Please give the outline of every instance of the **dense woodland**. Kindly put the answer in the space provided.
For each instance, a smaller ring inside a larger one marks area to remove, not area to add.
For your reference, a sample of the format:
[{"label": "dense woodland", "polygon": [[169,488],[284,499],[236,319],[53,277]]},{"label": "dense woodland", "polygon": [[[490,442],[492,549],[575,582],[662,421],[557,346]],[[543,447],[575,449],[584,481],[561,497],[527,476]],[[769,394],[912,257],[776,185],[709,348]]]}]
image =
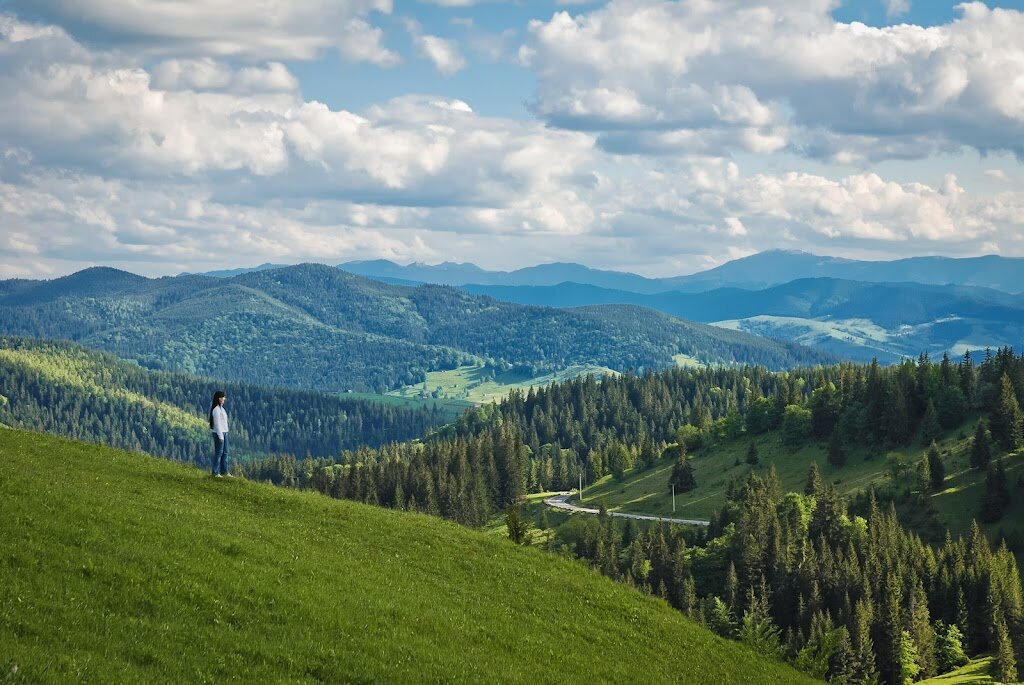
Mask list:
[{"label": "dense woodland", "polygon": [[[436,496],[443,481],[458,473],[458,491],[490,493],[482,520],[501,511],[521,493],[573,488],[582,474],[588,482],[635,467],[645,468],[664,458],[686,459],[720,439],[778,431],[793,449],[813,440],[830,443],[830,458],[840,462],[850,446],[886,447],[906,445],[917,439],[926,448],[943,428],[959,426],[974,411],[986,416],[978,428],[976,469],[992,469],[993,488],[999,486],[999,468],[990,457],[1024,446],[1024,417],[1019,406],[1024,388],[1024,360],[1007,347],[975,364],[969,354],[955,363],[945,357],[938,364],[925,357],[890,367],[846,364],[774,374],[760,368],[731,369],[695,368],[607,378],[600,382],[589,376],[522,393],[515,389],[502,404],[485,405],[434,432],[425,443],[345,453],[338,459],[303,463],[287,456],[253,465],[254,477],[303,486],[319,471],[317,488],[343,496],[402,508],[413,493],[419,506],[425,503],[422,469],[429,473]],[[479,519],[440,505],[440,513],[470,525]],[[363,473],[358,488],[350,466]],[[492,465],[495,453],[511,455]]]},{"label": "dense woodland", "polygon": [[831,357],[800,346],[676,319],[640,307],[612,306],[562,310],[505,303],[442,286],[403,287],[367,280],[328,266],[307,264],[219,279],[200,276],[148,279],[111,269],[96,268],[51,281],[8,281],[0,283],[0,332],[11,335],[69,339],[132,359],[152,369],[181,371],[235,381],[304,389],[384,391],[422,382],[427,371],[449,369],[464,363],[484,363],[498,371],[514,368],[527,373],[547,372],[588,363],[617,370],[662,368],[674,365],[673,355],[684,354],[716,364],[754,364],[776,369],[835,361]]},{"label": "dense woodland", "polygon": [[[584,378],[528,393],[513,392],[505,403],[470,412],[421,443],[345,452],[340,461],[276,458],[251,464],[250,476],[380,505],[440,514],[469,525],[480,525],[515,503],[524,492],[572,487],[583,472],[592,477],[669,457],[682,460],[724,437],[778,430],[794,448],[810,440],[828,441],[830,458],[839,459],[852,444],[881,448],[921,441],[926,447],[942,427],[960,426],[970,413],[981,413],[972,459],[976,468],[990,468],[997,455],[1021,447],[1024,428],[1019,403],[1024,360],[1005,348],[975,364],[972,359],[908,362],[894,367],[842,365],[774,375],[759,369],[695,369],[595,380]],[[609,518],[575,519],[577,528],[559,535],[563,549],[589,561],[603,572],[657,594],[724,635],[744,640],[769,657],[789,659],[802,670],[837,683],[906,683],[957,667],[970,655],[992,652],[999,677],[1013,681],[1024,644],[1024,609],[1019,568],[1005,544],[993,551],[976,524],[967,540],[948,539],[936,549],[899,526],[894,509],[883,510],[871,497],[863,518],[851,514],[832,486],[824,486],[814,467],[805,493],[783,493],[773,472],[732,488],[728,503],[706,533],[674,533],[658,528],[644,533]],[[989,479],[998,481],[1001,468],[992,467]],[[922,493],[932,479],[929,473],[922,476]]]},{"label": "dense woodland", "polygon": [[444,421],[442,413],[433,409],[409,409],[330,395],[214,381],[185,374],[154,372],[111,356],[68,343],[0,338],[0,422],[19,428],[44,431],[205,465],[211,448],[206,417],[214,388],[227,392],[233,455],[282,453],[334,457],[346,449],[412,439]]},{"label": "dense woodland", "polygon": [[579,519],[558,544],[608,575],[668,599],[672,605],[724,636],[741,640],[769,658],[785,658],[804,671],[833,683],[908,683],[955,669],[967,662],[968,655],[994,653],[994,675],[1002,682],[1015,682],[1024,656],[1024,597],[1015,557],[1003,545],[994,551],[975,523],[967,539],[948,539],[936,549],[899,526],[894,510],[884,511],[873,502],[866,518],[849,515],[842,499],[812,472],[804,493],[782,493],[773,472],[763,479],[754,473],[727,505],[727,512],[708,533],[656,526],[641,532],[632,522],[622,526],[609,516]]}]

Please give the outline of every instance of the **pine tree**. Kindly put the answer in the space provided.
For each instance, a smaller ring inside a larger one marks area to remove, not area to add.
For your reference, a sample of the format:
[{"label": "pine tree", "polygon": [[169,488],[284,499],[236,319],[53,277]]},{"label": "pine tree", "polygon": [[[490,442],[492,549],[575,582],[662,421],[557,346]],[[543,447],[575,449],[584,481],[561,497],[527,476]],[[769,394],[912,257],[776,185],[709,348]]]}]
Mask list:
[{"label": "pine tree", "polygon": [[739,605],[739,583],[734,562],[730,561],[726,575],[724,591],[724,599],[730,611],[734,615],[738,615]]},{"label": "pine tree", "polygon": [[932,488],[932,479],[930,461],[926,453],[918,462],[917,473],[918,471],[918,484],[922,493],[927,494],[931,492]]},{"label": "pine tree", "polygon": [[964,650],[963,641],[963,635],[959,627],[955,624],[946,626],[942,621],[938,621],[935,626],[936,642],[936,657],[937,673],[946,673],[966,664],[969,660]]},{"label": "pine tree", "polygon": [[749,446],[748,450],[746,454],[746,463],[752,465],[758,465],[760,461],[758,449],[756,443],[752,441]]},{"label": "pine tree", "polygon": [[520,514],[518,505],[510,504],[506,509],[505,519],[508,536],[511,541],[516,544],[528,544],[529,521],[524,520]]},{"label": "pine tree", "polygon": [[922,445],[927,446],[938,440],[941,435],[941,428],[938,414],[934,405],[933,401],[929,398],[923,419],[921,428],[922,434]]},{"label": "pine tree", "polygon": [[909,617],[910,633],[916,647],[918,658],[919,673],[924,679],[935,674],[935,635],[931,624],[928,606],[928,599],[922,584],[919,580],[910,594]]},{"label": "pine tree", "polygon": [[1004,373],[1001,380],[1001,386],[997,402],[990,419],[990,427],[993,438],[1004,450],[1011,451],[1017,449],[1024,441],[1024,435],[1022,435],[1022,413],[1012,383],[1008,374]]},{"label": "pine tree", "polygon": [[878,680],[879,675],[876,666],[874,646],[871,636],[871,627],[873,620],[873,610],[869,600],[860,598],[855,605],[851,638],[853,653],[853,673],[849,680],[850,685],[874,685]]},{"label": "pine tree", "polygon": [[983,493],[979,518],[983,523],[993,523],[1001,520],[1010,501],[1010,495],[1007,485],[1005,470],[1001,461],[994,467],[990,465],[985,479],[985,492]]},{"label": "pine tree", "polygon": [[822,488],[822,481],[819,469],[816,461],[812,461],[809,468],[806,486],[804,492],[807,495],[812,496],[816,496]]},{"label": "pine tree", "polygon": [[695,488],[697,484],[695,478],[693,466],[690,459],[687,455],[682,454],[677,461],[673,469],[670,481],[670,486],[675,485],[676,492],[686,492]]},{"label": "pine tree", "polygon": [[909,444],[912,435],[906,400],[903,391],[893,382],[890,392],[891,410],[887,418],[887,438],[891,444],[900,446]]},{"label": "pine tree", "polygon": [[1013,646],[1005,621],[999,616],[996,621],[995,630],[996,635],[995,656],[993,663],[996,680],[1003,683],[1012,683],[1017,682],[1017,669]]},{"label": "pine tree", "polygon": [[926,455],[929,465],[931,489],[935,492],[941,492],[944,488],[945,472],[945,468],[941,458],[937,444],[933,441]]},{"label": "pine tree", "polygon": [[893,682],[899,685],[912,685],[920,671],[919,656],[916,646],[908,631],[902,630],[898,642],[895,677]]},{"label": "pine tree", "polygon": [[841,435],[838,426],[832,432],[829,442],[827,452],[827,458],[829,463],[836,468],[840,468],[844,466],[846,462],[846,455],[843,448]]},{"label": "pine tree", "polygon": [[[879,640],[876,646],[880,669],[886,676],[887,683],[902,683],[903,665],[903,633],[902,590],[900,576],[892,570],[885,577],[878,619]],[[908,635],[907,642],[911,642]]]},{"label": "pine tree", "polygon": [[972,443],[970,458],[970,464],[972,468],[979,469],[983,469],[987,467],[991,457],[991,445],[988,431],[983,420],[979,420],[977,424],[975,434]]},{"label": "pine tree", "polygon": [[727,606],[720,597],[714,596],[708,599],[704,604],[703,609],[705,615],[705,619],[709,628],[723,637],[732,638],[735,634],[736,628]]}]

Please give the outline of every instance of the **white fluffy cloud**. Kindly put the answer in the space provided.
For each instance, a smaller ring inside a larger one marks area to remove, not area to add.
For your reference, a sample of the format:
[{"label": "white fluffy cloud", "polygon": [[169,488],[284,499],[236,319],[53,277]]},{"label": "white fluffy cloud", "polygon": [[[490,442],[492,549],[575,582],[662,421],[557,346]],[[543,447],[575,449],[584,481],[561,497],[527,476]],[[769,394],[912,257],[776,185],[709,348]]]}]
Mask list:
[{"label": "white fluffy cloud", "polygon": [[583,104],[595,111],[615,112],[622,130],[603,139],[631,151],[644,144],[673,154],[659,157],[613,154],[597,147],[598,133],[551,128],[539,122],[482,116],[463,101],[448,97],[402,96],[355,113],[303,99],[294,75],[281,63],[232,64],[210,56],[171,57],[153,62],[132,60],[122,52],[86,48],[58,28],[0,18],[0,158],[0,277],[64,273],[96,262],[153,274],[260,263],[383,257],[402,261],[455,259],[504,268],[557,259],[664,274],[683,272],[768,247],[798,247],[827,253],[854,252],[868,256],[917,253],[968,254],[995,246],[1011,254],[1023,253],[1024,191],[1008,183],[991,195],[969,192],[952,176],[930,184],[891,181],[873,172],[744,174],[736,163],[715,155],[736,131],[750,136],[749,147],[771,149],[790,144],[791,115],[746,84],[707,89],[717,109],[700,133],[687,127],[644,128],[639,113],[661,107],[638,89],[630,100],[612,80]]},{"label": "white fluffy cloud", "polygon": [[407,19],[406,26],[410,37],[421,56],[433,63],[438,72],[445,76],[451,76],[464,68],[466,64],[454,41],[424,33],[419,23],[411,19]]},{"label": "white fluffy cloud", "polygon": [[392,0],[255,0],[246,4],[235,0],[205,0],[201,2],[169,2],[162,0],[15,0],[12,7],[46,17],[63,25],[81,26],[113,42],[131,44],[135,49],[159,53],[214,56],[238,56],[259,59],[310,59],[330,48],[336,48],[347,58],[388,66],[399,62],[398,56],[382,45],[382,32],[367,21],[372,12],[391,13]]},{"label": "white fluffy cloud", "polygon": [[531,22],[531,39],[521,48],[520,59],[540,76],[535,109],[546,120],[566,127],[608,132],[610,144],[620,149],[703,145],[772,153],[786,146],[812,156],[849,163],[888,158],[914,158],[967,145],[982,151],[1007,150],[1024,156],[1024,43],[1024,12],[989,8],[977,1],[958,6],[961,16],[950,24],[929,28],[907,25],[878,28],[833,20],[834,0],[794,3],[783,0],[724,0],[718,1],[612,0],[607,6],[574,16],[563,10],[545,22]]},{"label": "white fluffy cloud", "polygon": [[7,96],[0,105],[0,132],[49,164],[95,166],[97,159],[112,174],[186,175],[193,176],[236,172],[257,177],[277,176],[288,170],[286,185],[303,185],[307,191],[377,195],[409,194],[423,201],[489,201],[550,184],[553,177],[576,172],[575,164],[589,154],[593,142],[588,135],[547,129],[538,123],[478,117],[464,101],[409,95],[359,114],[301,100],[294,77],[280,63],[238,69],[211,59],[164,61],[148,71],[140,66],[112,64],[108,55],[85,51],[65,35],[41,34],[16,46],[10,39],[0,43],[0,88]]}]

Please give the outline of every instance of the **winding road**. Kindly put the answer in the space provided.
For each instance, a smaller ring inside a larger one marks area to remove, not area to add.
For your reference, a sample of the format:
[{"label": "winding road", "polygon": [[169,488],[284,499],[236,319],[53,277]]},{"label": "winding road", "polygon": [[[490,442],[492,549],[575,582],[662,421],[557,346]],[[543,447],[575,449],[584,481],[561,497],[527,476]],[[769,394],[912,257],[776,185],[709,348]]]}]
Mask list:
[{"label": "winding road", "polygon": [[[634,514],[622,512],[608,512],[611,516],[615,517],[648,521],[655,521],[700,526],[708,526],[710,522],[706,520],[696,519],[682,519],[650,515]],[[577,506],[568,502],[571,492],[565,492],[543,499],[546,505],[553,508],[574,512],[598,515],[600,509]]]}]

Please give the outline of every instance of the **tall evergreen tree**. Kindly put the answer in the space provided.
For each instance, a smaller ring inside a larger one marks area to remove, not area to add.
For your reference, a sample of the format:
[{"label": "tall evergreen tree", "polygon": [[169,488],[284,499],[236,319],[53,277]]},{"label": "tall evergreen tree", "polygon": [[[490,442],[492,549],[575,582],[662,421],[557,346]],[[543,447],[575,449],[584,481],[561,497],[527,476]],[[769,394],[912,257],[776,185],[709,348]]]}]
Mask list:
[{"label": "tall evergreen tree", "polygon": [[984,493],[983,493],[979,517],[982,522],[993,523],[1001,519],[1010,502],[1010,494],[1007,483],[1006,474],[1002,462],[998,462],[995,467],[990,465],[986,476]]},{"label": "tall evergreen tree", "polygon": [[926,457],[929,465],[930,481],[931,490],[935,492],[939,492],[944,489],[945,469],[937,444],[933,441],[927,452]]},{"label": "tall evergreen tree", "polygon": [[827,450],[827,458],[829,463],[836,468],[840,468],[846,464],[846,454],[843,448],[842,439],[839,428],[837,427],[832,431]]},{"label": "tall evergreen tree", "polygon": [[927,446],[938,440],[941,434],[941,428],[938,413],[932,400],[929,398],[921,426],[921,437],[922,445]]},{"label": "tall evergreen tree", "polygon": [[686,492],[695,488],[697,484],[692,463],[688,455],[682,454],[678,459],[673,469],[670,480],[670,486],[675,485],[676,492]]},{"label": "tall evergreen tree", "polygon": [[746,463],[752,465],[758,465],[760,461],[758,449],[756,443],[753,441],[751,441],[746,454]]},{"label": "tall evergreen tree", "polygon": [[806,495],[815,496],[820,492],[823,486],[819,469],[816,461],[812,461],[809,467],[807,480],[804,492]]},{"label": "tall evergreen tree", "polygon": [[933,487],[933,482],[931,472],[931,463],[927,454],[923,454],[918,463],[917,469],[918,477],[918,485],[921,492],[926,495],[932,491]]},{"label": "tall evergreen tree", "polygon": [[853,625],[851,633],[851,640],[854,654],[853,665],[853,672],[848,682],[852,685],[876,685],[879,675],[876,667],[875,650],[871,635],[871,627],[873,620],[873,610],[869,599],[862,598],[858,600],[854,610]]},{"label": "tall evergreen tree", "polygon": [[971,448],[970,457],[970,464],[972,468],[979,469],[983,469],[987,467],[991,458],[991,446],[988,431],[983,420],[979,420],[977,424]]},{"label": "tall evergreen tree", "polygon": [[995,626],[996,640],[995,649],[994,668],[996,680],[1003,683],[1016,683],[1018,675],[1016,660],[1011,639],[1005,621],[998,615]]},{"label": "tall evergreen tree", "polygon": [[930,677],[936,673],[935,658],[935,637],[928,606],[928,599],[922,584],[919,580],[909,596],[909,621],[910,633],[917,650],[918,658],[919,673],[922,678]]},{"label": "tall evergreen tree", "polygon": [[990,419],[990,427],[993,438],[1003,449],[1009,451],[1017,449],[1024,441],[1024,426],[1022,426],[1022,414],[1013,385],[1008,374],[1004,373],[1001,378],[998,398]]}]

